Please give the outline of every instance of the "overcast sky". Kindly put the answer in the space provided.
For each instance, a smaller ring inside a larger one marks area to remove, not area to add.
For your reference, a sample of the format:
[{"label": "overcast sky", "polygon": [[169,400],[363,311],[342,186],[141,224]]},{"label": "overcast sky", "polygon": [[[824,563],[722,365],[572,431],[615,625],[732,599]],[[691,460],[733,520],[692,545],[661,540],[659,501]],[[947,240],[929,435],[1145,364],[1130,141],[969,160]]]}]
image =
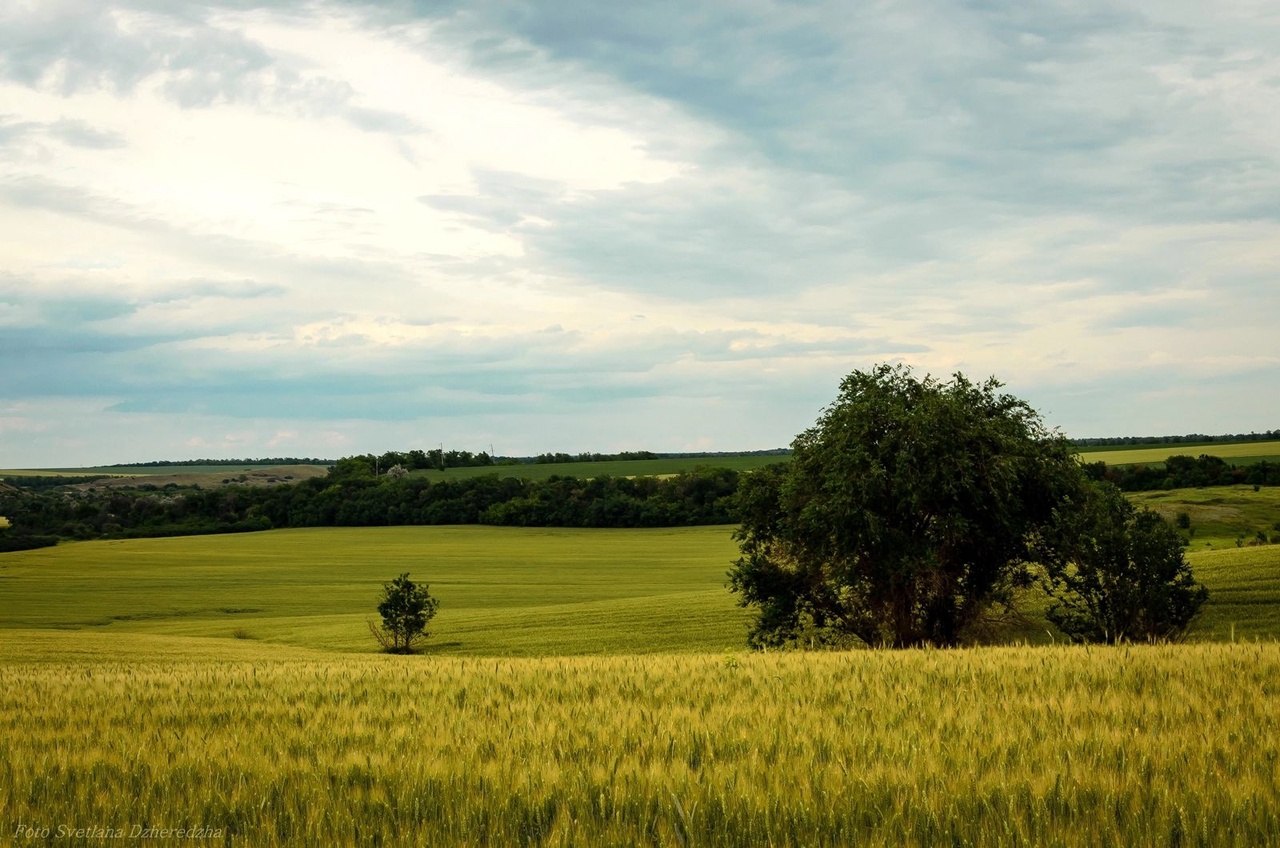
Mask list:
[{"label": "overcast sky", "polygon": [[202,457],[325,456],[436,446],[514,455],[563,450],[743,450],[786,446],[833,399],[842,375],[889,360],[941,375],[996,376],[1070,436],[1247,431],[1280,428],[1280,6],[1269,0],[1230,2],[798,2],[613,3],[591,2],[342,3],[0,1],[0,469]]}]

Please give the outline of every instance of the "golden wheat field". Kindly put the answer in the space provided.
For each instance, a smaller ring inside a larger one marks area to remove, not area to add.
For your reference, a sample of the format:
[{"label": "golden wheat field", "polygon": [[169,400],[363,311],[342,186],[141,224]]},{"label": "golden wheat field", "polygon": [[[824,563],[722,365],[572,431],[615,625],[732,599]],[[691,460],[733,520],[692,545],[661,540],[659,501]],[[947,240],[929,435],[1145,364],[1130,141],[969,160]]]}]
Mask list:
[{"label": "golden wheat field", "polygon": [[512,659],[352,656],[221,640],[17,630],[0,633],[0,816],[11,844],[141,844],[148,835],[178,844],[269,846],[328,845],[690,845],[1258,846],[1280,844],[1280,647],[1273,643],[1091,649],[1060,647],[800,654],[765,653]]}]

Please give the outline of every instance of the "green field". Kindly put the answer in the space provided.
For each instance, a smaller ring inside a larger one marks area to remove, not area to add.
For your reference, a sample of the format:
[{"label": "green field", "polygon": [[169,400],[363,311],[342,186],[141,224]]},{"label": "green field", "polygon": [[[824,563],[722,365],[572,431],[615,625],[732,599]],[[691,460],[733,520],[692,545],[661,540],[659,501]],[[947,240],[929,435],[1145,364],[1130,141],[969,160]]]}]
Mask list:
[{"label": "green field", "polygon": [[385,581],[405,571],[429,585],[442,604],[429,649],[433,652],[533,656],[564,653],[714,651],[743,645],[746,619],[724,587],[725,573],[737,553],[728,527],[631,530],[520,529],[468,526],[458,527],[324,528],[230,535],[76,543],[0,556],[0,584],[7,600],[0,610],[0,628],[33,627],[230,637],[237,630],[259,639],[340,650],[374,650],[366,625]]},{"label": "green field", "polygon": [[[0,583],[7,601],[0,609],[0,628],[46,628],[243,638],[344,651],[374,651],[366,626],[384,581],[406,570],[442,600],[428,649],[435,654],[510,656],[729,650],[744,645],[747,617],[724,587],[725,573],[738,554],[729,527],[612,530],[463,527],[320,528],[245,534],[74,543],[0,556]],[[1190,639],[1229,639],[1231,635],[1268,638],[1280,636],[1280,544],[1255,547],[1236,542],[1280,521],[1280,489],[1226,488],[1138,494],[1135,499],[1171,515],[1188,510],[1195,530],[1190,562],[1213,594]],[[1045,603],[1033,593],[1025,599],[1032,616],[1007,638],[1039,643],[1062,638],[1036,613]]]},{"label": "green field", "polygon": [[[215,536],[74,543],[0,556],[0,821],[9,844],[187,844],[260,846],[467,845],[1250,846],[1280,843],[1280,545],[1235,547],[1237,533],[1276,512],[1271,490],[1240,488],[1140,495],[1164,510],[1192,511],[1207,543],[1190,556],[1212,597],[1187,646],[1067,648],[1035,612],[1008,637],[1049,644],[957,650],[755,653],[744,650],[747,617],[722,585],[736,550],[728,526],[648,530],[586,530],[467,527],[326,528]],[[424,656],[378,655],[366,627],[384,581],[403,570],[428,583],[442,603]],[[133,836],[144,828],[206,828],[198,838]],[[111,836],[55,837],[62,826],[110,829]]]},{"label": "green field", "polygon": [[1168,445],[1134,448],[1127,447],[1090,449],[1079,453],[1082,460],[1088,462],[1104,461],[1109,465],[1118,465],[1163,463],[1168,457],[1177,455],[1196,456],[1204,455],[1218,456],[1233,464],[1244,465],[1264,460],[1273,462],[1280,461],[1280,441],[1263,442],[1221,443],[1202,445]]},{"label": "green field", "polygon": [[1255,540],[1260,531],[1270,539],[1272,535],[1280,536],[1280,487],[1263,487],[1255,492],[1252,486],[1240,485],[1132,493],[1128,496],[1135,504],[1149,506],[1172,522],[1181,511],[1187,514],[1191,523],[1191,529],[1185,532],[1192,551],[1236,547],[1237,542],[1247,544]]}]

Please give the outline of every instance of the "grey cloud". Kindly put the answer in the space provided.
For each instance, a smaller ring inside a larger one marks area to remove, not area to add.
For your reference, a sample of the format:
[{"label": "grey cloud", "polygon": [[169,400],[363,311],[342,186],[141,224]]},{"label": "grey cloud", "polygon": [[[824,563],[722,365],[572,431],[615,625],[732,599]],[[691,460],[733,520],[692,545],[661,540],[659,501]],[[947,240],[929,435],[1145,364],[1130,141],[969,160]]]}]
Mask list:
[{"label": "grey cloud", "polygon": [[300,347],[290,344],[247,350],[227,348],[216,340],[216,327],[207,344],[191,337],[191,331],[129,335],[111,331],[95,320],[131,308],[130,304],[82,299],[45,308],[45,324],[8,332],[0,342],[0,357],[12,367],[0,371],[0,396],[11,398],[90,396],[115,398],[113,412],[184,413],[250,418],[273,416],[313,420],[333,417],[382,421],[409,420],[425,416],[518,415],[641,398],[704,398],[756,393],[777,381],[751,368],[717,376],[711,386],[705,371],[669,368],[682,360],[710,366],[737,361],[749,363],[768,356],[836,355],[851,359],[879,348],[884,341],[852,337],[841,343],[803,343],[773,339],[754,332],[660,332],[602,342],[556,327],[514,336],[442,335],[432,340],[398,347],[378,346],[356,332],[328,343]]},{"label": "grey cloud", "polygon": [[[105,344],[111,350],[130,349],[183,338],[181,333],[135,334],[112,334],[106,330],[90,330],[86,325],[134,315],[146,306],[167,304],[196,299],[249,300],[280,297],[289,291],[283,286],[250,280],[232,281],[195,280],[175,281],[164,289],[149,291],[123,288],[111,293],[84,290],[72,284],[54,288],[33,286],[29,281],[9,275],[0,275],[0,304],[31,308],[29,324],[16,335],[9,329],[7,352],[12,355],[33,346],[46,351],[62,343],[68,351],[82,350],[82,344]],[[229,317],[208,317],[203,328],[205,333],[262,330],[266,325],[260,317],[239,314]]]},{"label": "grey cloud", "polygon": [[[521,239],[522,255],[454,258],[307,260],[272,243],[191,233],[92,190],[29,178],[0,182],[0,195],[13,204],[118,227],[243,282],[182,281],[167,296],[32,303],[46,326],[4,336],[0,395],[95,394],[118,398],[117,411],[408,421],[431,416],[505,416],[514,432],[540,416],[577,417],[585,433],[619,409],[696,407],[705,398],[737,399],[734,410],[804,408],[804,425],[834,393],[840,371],[879,359],[964,349],[966,334],[1023,334],[1075,299],[1131,292],[1149,297],[1142,314],[1099,317],[1097,337],[1135,326],[1268,327],[1277,312],[1271,226],[1280,221],[1280,164],[1267,111],[1280,93],[1266,63],[1278,44],[1276,16],[1234,19],[1217,7],[1087,3],[706,4],[482,3],[352,5],[395,35],[398,15],[433,17],[432,36],[468,52],[471,69],[588,126],[621,126],[686,169],[666,183],[586,193],[500,171],[475,172],[476,196],[423,194],[421,203]],[[754,332],[648,332],[599,344],[572,329],[507,338],[462,337],[384,350],[356,332],[304,347],[220,353],[185,347],[172,337],[112,337],[107,320],[150,304],[197,298],[243,298],[243,314],[210,321],[207,336],[319,318],[283,295],[299,288],[362,291],[361,308],[395,313],[420,284],[424,271],[461,280],[523,275],[671,303],[711,302],[738,321],[785,320],[850,330],[847,338],[819,343]],[[338,117],[368,132],[407,136],[424,130],[400,114],[363,109],[345,82],[305,74],[287,58],[209,24],[211,6],[134,2],[174,25],[148,46],[95,4],[0,26],[0,72],[18,81],[123,91],[159,74],[170,97],[191,109],[235,100],[308,118]],[[1173,367],[1138,371],[1114,382],[1088,373],[1072,384],[1012,386],[1079,435],[1176,431],[1184,427],[1115,401],[1196,381]],[[14,121],[0,124],[0,143],[41,135],[92,147],[115,143],[91,127]],[[685,138],[631,103],[658,103],[714,141]],[[1222,74],[1245,74],[1254,88],[1239,102],[1205,93]],[[1166,289],[1212,291],[1216,305],[1199,311],[1154,297]],[[1019,301],[1016,288],[1080,282],[1085,289]],[[368,210],[313,205],[297,214],[363,219]],[[866,317],[908,324],[911,338],[889,338]],[[1265,390],[1235,415],[1276,408]],[[1156,401],[1148,408],[1174,417],[1178,403]],[[605,102],[602,92],[621,93],[625,108]],[[280,297],[259,311],[249,301]]]},{"label": "grey cloud", "polygon": [[[205,108],[219,103],[238,102],[312,116],[337,116],[366,131],[404,135],[420,134],[424,129],[405,115],[353,105],[355,93],[347,83],[304,73],[292,58],[273,55],[260,43],[210,22],[212,13],[224,9],[254,8],[257,4],[225,2],[211,6],[197,3],[159,3],[138,0],[114,4],[69,2],[33,4],[23,12],[15,10],[0,22],[0,76],[28,85],[57,84],[65,94],[101,88],[127,94],[145,80],[160,74],[162,93],[183,108]],[[65,141],[83,146],[112,145],[117,139],[72,124],[59,129]],[[316,9],[300,3],[279,3],[277,9],[303,15],[316,14]],[[143,14],[143,25],[125,25],[120,13]]]},{"label": "grey cloud", "polygon": [[[55,329],[49,327],[9,328],[0,340],[0,350],[6,359],[24,357],[38,358],[61,355],[95,355],[142,351],[153,347],[157,344],[176,340],[176,336],[155,334],[143,336],[129,336],[112,334],[90,328],[67,326]],[[24,379],[20,374],[8,373],[5,379]],[[48,368],[52,373],[56,368]]]},{"label": "grey cloud", "polygon": [[415,274],[389,259],[314,259],[297,256],[274,244],[243,238],[193,233],[111,197],[89,193],[72,186],[35,177],[0,180],[0,199],[20,208],[48,210],[71,217],[122,229],[153,240],[157,248],[206,262],[228,274],[241,273],[251,278],[264,276],[290,283],[306,283],[310,289],[327,286],[345,289],[359,283],[384,287],[395,285],[411,287],[418,283]]},{"label": "grey cloud", "polygon": [[412,135],[424,133],[426,129],[418,122],[402,114],[391,111],[356,107],[348,107],[344,113],[347,120],[357,127],[366,131],[384,133],[395,135]]},{"label": "grey cloud", "polygon": [[1190,432],[1215,433],[1261,431],[1274,428],[1274,409],[1257,403],[1258,387],[1274,377],[1274,371],[1249,369],[1219,375],[1207,382],[1173,366],[1111,375],[1090,375],[1085,379],[1065,380],[1057,385],[1030,385],[1009,387],[1072,437],[1110,437],[1139,434],[1182,434]]},{"label": "grey cloud", "polygon": [[499,198],[483,197],[468,195],[425,195],[417,197],[418,201],[436,210],[459,213],[468,216],[492,227],[505,229],[519,222],[522,216],[516,206]]},{"label": "grey cloud", "polygon": [[528,230],[525,237],[529,252],[563,273],[587,279],[601,287],[697,300],[734,295],[757,295],[824,284],[847,278],[851,271],[883,267],[885,242],[875,243],[860,225],[868,214],[859,198],[809,180],[797,180],[793,185],[766,185],[763,196],[738,197],[730,186],[702,185],[693,180],[678,191],[666,185],[632,186],[617,192],[601,192],[546,213],[552,225]]},{"label": "grey cloud", "polygon": [[51,133],[69,145],[85,148],[102,150],[119,148],[125,146],[125,140],[120,134],[95,128],[83,121],[77,120],[62,120],[51,125]]},{"label": "grey cloud", "polygon": [[25,139],[39,131],[42,125],[32,122],[19,120],[11,116],[5,115],[0,117],[0,145],[9,145]]},{"label": "grey cloud", "polygon": [[50,123],[19,120],[11,116],[0,116],[0,144],[7,144],[33,137],[44,137],[56,139],[71,146],[99,150],[113,149],[125,146],[125,140],[120,134],[96,128],[84,121],[66,119]]},{"label": "grey cloud", "polygon": [[134,304],[113,299],[94,297],[81,297],[74,299],[66,299],[50,300],[40,304],[47,319],[60,323],[104,321],[133,313],[138,307]]},{"label": "grey cloud", "polygon": [[146,302],[155,303],[163,303],[196,298],[251,299],[283,296],[290,292],[288,288],[279,284],[267,283],[247,279],[236,281],[197,280],[177,281],[162,292],[148,297]]},{"label": "grey cloud", "polygon": [[[110,5],[88,2],[33,4],[22,14],[11,12],[0,36],[0,73],[31,86],[55,72],[65,93],[102,86],[126,93],[151,74],[164,70],[189,83],[189,91],[231,91],[245,76],[266,69],[272,62],[264,50],[253,42],[207,26],[193,14],[199,6],[178,4],[159,8],[154,4]],[[125,9],[164,19],[159,25],[140,28],[123,26],[118,14]],[[192,105],[209,102],[208,96],[194,96],[179,84],[174,95]]]},{"label": "grey cloud", "polygon": [[438,210],[466,215],[475,225],[494,230],[510,230],[528,217],[547,218],[559,215],[566,190],[564,185],[519,174],[488,169],[475,169],[472,174],[477,194],[459,195],[421,195],[416,200]]},{"label": "grey cloud", "polygon": [[[713,171],[720,158],[776,174],[777,183],[817,184],[864,199],[843,209],[843,263],[852,268],[868,253],[896,261],[947,259],[966,238],[1007,226],[1011,218],[1104,214],[1122,227],[1137,221],[1280,220],[1280,156],[1223,128],[1222,115],[1208,102],[1179,103],[1152,68],[1173,61],[1220,69],[1229,50],[1250,44],[1260,56],[1274,55],[1276,21],[1254,29],[1214,16],[1112,4],[902,4],[851,11],[845,4],[763,5],[746,12],[737,4],[703,4],[655,13],[654,6],[581,4],[482,3],[445,18],[442,29],[470,42],[475,65],[515,83],[533,60],[497,34],[509,33],[572,69],[607,76],[732,131],[732,142],[703,164]],[[657,190],[633,190],[595,199],[587,210],[552,211],[556,225],[539,246],[583,275],[650,291],[657,273],[698,289],[750,284],[764,251],[807,277],[808,245],[788,250],[787,243],[805,236],[822,244],[820,226],[778,226],[764,217],[797,200],[773,195],[751,208],[695,197],[709,187],[697,180]],[[515,214],[502,203],[475,203],[463,211],[506,223]],[[641,255],[660,266],[647,276],[636,270]]]}]

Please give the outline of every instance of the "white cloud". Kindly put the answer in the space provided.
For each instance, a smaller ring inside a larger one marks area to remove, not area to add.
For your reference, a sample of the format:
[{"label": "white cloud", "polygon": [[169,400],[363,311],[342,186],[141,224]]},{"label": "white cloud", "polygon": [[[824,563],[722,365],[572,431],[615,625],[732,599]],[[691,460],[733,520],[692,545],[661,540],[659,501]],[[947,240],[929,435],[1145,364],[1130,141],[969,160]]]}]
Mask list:
[{"label": "white cloud", "polygon": [[[705,4],[697,10],[587,4],[478,4],[432,17],[332,2],[253,9],[130,2],[107,4],[8,4],[0,18],[0,395],[32,404],[0,438],[0,464],[63,464],[56,451],[100,462],[121,450],[266,452],[282,444],[303,453],[380,449],[476,436],[515,450],[779,446],[810,421],[845,372],[882,360],[1001,376],[1083,434],[1274,427],[1280,268],[1278,22],[1260,9],[1147,6],[938,8],[910,1],[891,10]],[[1186,389],[1185,426],[1173,419],[1179,387]],[[88,424],[57,419],[68,408]]]}]

